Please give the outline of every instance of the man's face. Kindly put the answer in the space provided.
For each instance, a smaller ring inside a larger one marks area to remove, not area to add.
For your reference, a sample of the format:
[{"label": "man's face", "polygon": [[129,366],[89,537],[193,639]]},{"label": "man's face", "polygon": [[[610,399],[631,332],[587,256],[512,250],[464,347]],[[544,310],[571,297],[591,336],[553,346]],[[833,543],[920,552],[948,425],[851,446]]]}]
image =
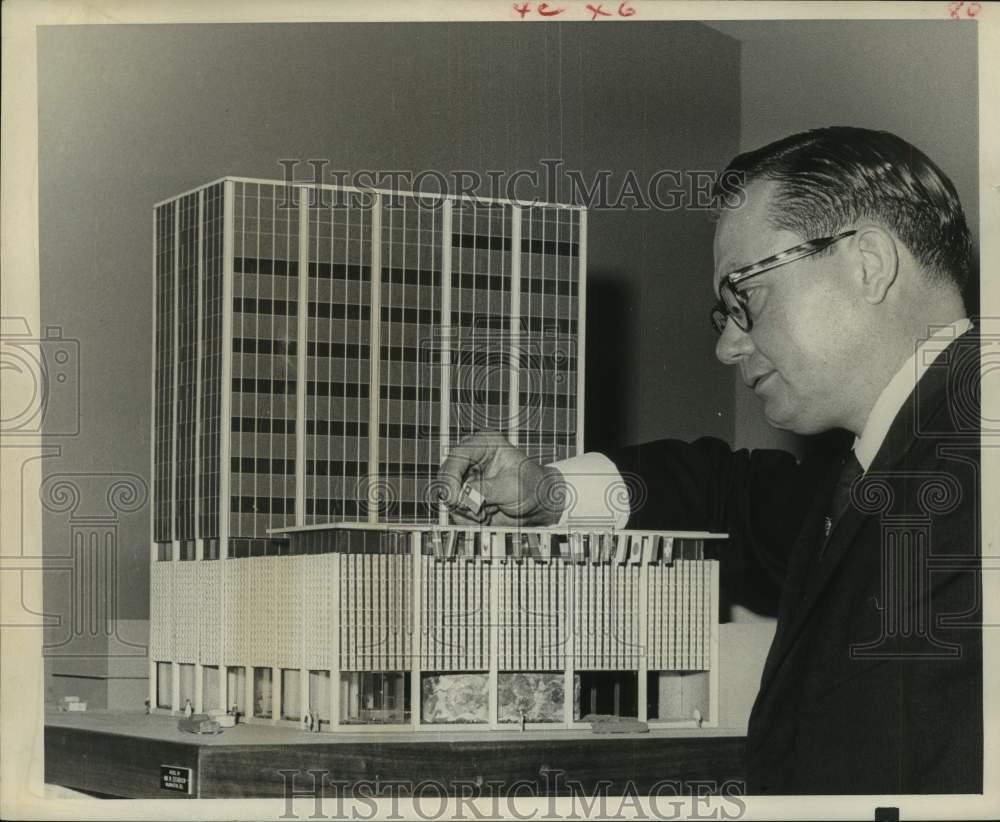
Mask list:
[{"label": "man's face", "polygon": [[[742,332],[731,319],[718,341],[716,353],[721,362],[738,366],[743,381],[763,402],[765,416],[772,425],[807,435],[843,425],[851,416],[852,376],[859,366],[852,342],[856,339],[852,323],[857,307],[849,288],[850,262],[841,244],[834,245],[829,252],[795,261],[753,277],[744,284],[753,323],[750,333]],[[760,181],[748,185],[746,204],[741,209],[723,212],[715,232],[715,294],[723,277],[730,272],[814,238],[772,228],[768,221],[768,204],[775,189],[774,182]]]}]

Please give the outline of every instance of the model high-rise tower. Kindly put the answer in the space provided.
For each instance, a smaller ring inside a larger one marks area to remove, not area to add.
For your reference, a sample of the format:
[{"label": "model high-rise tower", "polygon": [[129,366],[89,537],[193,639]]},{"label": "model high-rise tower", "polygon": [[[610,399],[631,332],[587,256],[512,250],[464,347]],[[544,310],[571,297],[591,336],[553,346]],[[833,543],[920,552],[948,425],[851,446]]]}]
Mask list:
[{"label": "model high-rise tower", "polygon": [[570,728],[592,712],[697,728],[717,722],[717,564],[702,557],[707,534],[614,531],[611,521],[590,520],[548,530],[450,526],[435,494],[435,472],[456,442],[475,431],[500,431],[542,463],[575,455],[581,447],[586,224],[584,211],[573,207],[450,199],[227,178],[159,204],[154,210],[153,499],[151,554],[150,702],[159,709],[236,710],[255,719],[298,721],[309,714],[330,729],[500,726],[513,722]]},{"label": "model high-rise tower", "polygon": [[159,204],[155,210],[154,496],[153,539],[161,556],[204,557],[280,552],[269,529],[334,521],[431,522],[441,516],[429,485],[451,443],[477,430],[500,430],[543,462],[575,454],[582,442],[581,381],[576,345],[582,317],[585,214],[577,208],[447,199],[227,178]]}]

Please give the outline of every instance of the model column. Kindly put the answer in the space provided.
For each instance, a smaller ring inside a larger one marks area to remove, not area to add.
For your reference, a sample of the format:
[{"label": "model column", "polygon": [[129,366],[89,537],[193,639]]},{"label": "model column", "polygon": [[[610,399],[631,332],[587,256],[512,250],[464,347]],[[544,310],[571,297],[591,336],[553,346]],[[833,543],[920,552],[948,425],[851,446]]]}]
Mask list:
[{"label": "model column", "polygon": [[[309,187],[298,187],[299,203],[298,289],[296,366],[297,370],[296,401],[295,523],[300,527],[305,524],[306,420],[305,413],[308,373],[308,314],[310,257],[309,248],[309,213],[311,194]],[[299,720],[304,719],[306,713],[312,714],[309,704],[309,668],[306,652],[306,631],[305,598],[307,565],[302,561],[300,578],[296,581],[299,591],[301,636],[299,680]],[[318,728],[319,717],[313,718]]]},{"label": "model column", "polygon": [[[234,182],[226,179],[223,184],[223,226],[221,362],[219,436],[219,495],[217,509],[218,556],[220,564],[219,587],[220,604],[219,613],[220,652],[219,659],[219,704],[225,708],[231,707],[227,690],[228,675],[227,668],[228,655],[227,618],[227,575],[232,572],[229,562],[231,463],[231,433],[233,333],[233,265],[234,241]],[[250,681],[252,671],[247,667],[245,680]]]},{"label": "model column", "polygon": [[[204,231],[204,190],[198,192],[196,284],[196,324],[195,339],[196,345],[195,362],[196,366],[195,393],[193,469],[194,475],[193,513],[195,544],[195,561],[201,563],[204,559],[204,540],[201,536],[200,519],[201,435],[202,385],[203,287],[204,270],[203,257]],[[201,633],[199,626],[199,640],[197,644],[194,669],[195,687],[194,711],[198,713],[204,712],[204,677],[202,661],[204,652],[200,639]],[[201,579],[203,575],[199,574],[199,588],[202,584]]]}]

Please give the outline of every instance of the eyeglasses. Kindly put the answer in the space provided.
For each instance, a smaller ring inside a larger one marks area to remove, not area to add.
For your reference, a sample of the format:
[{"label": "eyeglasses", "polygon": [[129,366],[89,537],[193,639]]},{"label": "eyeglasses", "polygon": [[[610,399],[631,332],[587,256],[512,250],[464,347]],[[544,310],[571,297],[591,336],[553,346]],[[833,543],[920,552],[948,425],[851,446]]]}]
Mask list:
[{"label": "eyeglasses", "polygon": [[749,332],[753,326],[746,295],[735,287],[740,283],[773,269],[818,253],[838,241],[855,234],[857,230],[849,230],[833,236],[815,239],[803,243],[747,266],[742,267],[730,273],[721,280],[719,287],[720,298],[712,308],[711,319],[713,327],[720,336],[724,332],[728,319],[732,318],[738,327],[745,332]]}]

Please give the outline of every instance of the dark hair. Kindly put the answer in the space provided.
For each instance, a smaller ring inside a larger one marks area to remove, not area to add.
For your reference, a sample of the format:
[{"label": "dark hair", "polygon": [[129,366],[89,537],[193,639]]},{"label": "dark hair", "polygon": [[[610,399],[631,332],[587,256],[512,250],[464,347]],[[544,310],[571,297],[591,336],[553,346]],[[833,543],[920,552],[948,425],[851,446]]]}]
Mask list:
[{"label": "dark hair", "polygon": [[771,180],[780,184],[769,219],[776,228],[793,231],[806,239],[835,234],[849,224],[868,218],[892,230],[929,275],[964,286],[970,272],[972,244],[965,216],[953,183],[924,153],[901,138],[888,132],[849,127],[829,127],[796,134],[736,157],[720,177],[716,196],[731,194],[734,177],[745,186],[756,180]]}]

